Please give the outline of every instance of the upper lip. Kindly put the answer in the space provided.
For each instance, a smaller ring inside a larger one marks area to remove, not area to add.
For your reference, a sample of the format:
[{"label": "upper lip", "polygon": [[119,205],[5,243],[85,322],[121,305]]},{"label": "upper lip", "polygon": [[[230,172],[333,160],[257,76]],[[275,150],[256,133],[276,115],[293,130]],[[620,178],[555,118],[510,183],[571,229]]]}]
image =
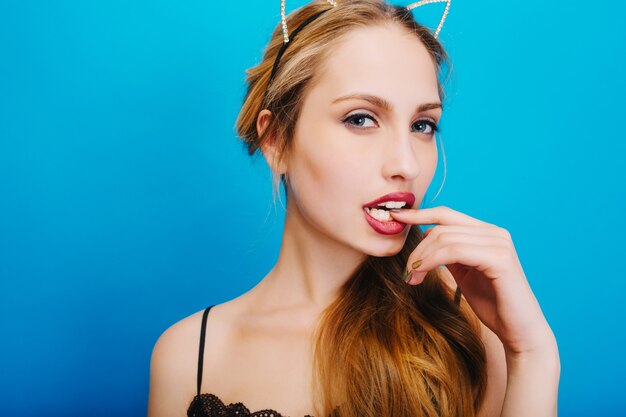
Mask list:
[{"label": "upper lip", "polygon": [[382,196],[362,206],[365,207],[374,207],[381,203],[389,201],[403,201],[407,203],[407,207],[406,205],[405,208],[411,208],[415,201],[415,196],[413,193],[403,192],[393,192]]}]

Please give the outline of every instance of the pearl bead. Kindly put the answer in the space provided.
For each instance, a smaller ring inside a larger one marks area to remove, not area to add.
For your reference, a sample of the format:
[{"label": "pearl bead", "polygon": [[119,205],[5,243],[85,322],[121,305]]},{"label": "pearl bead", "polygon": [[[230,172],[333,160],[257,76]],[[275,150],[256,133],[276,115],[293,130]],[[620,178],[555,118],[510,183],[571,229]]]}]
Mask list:
[{"label": "pearl bead", "polygon": [[416,2],[405,7],[409,11],[415,8],[428,4],[446,1],[446,5],[440,21],[434,33],[434,36],[436,39],[442,27],[449,10],[450,4],[450,0],[423,0]]},{"label": "pearl bead", "polygon": [[[281,0],[280,5],[281,18],[282,24],[282,28],[284,44],[289,42],[288,29],[286,19],[287,21],[286,14],[286,0]],[[334,7],[338,6],[335,0],[328,0],[326,1]]]}]

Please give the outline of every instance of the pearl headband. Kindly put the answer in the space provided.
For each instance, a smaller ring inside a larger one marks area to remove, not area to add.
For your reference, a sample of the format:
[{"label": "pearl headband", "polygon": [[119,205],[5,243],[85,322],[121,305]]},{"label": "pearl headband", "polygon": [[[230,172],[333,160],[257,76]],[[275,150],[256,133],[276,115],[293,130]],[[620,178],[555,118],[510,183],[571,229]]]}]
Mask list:
[{"label": "pearl headband", "polygon": [[[301,30],[307,25],[316,19],[330,9],[327,9],[317,13],[307,19],[301,24],[290,34],[288,34],[287,22],[285,9],[286,0],[281,0],[280,4],[282,32],[283,32],[283,44],[280,49],[275,60],[270,77],[269,83],[271,83],[276,73],[281,58],[290,42],[297,34]],[[434,33],[434,37],[437,38],[449,11],[450,4],[450,0],[422,0],[406,6],[406,9],[410,11],[415,8],[431,3],[446,2],[445,8],[437,28]],[[328,3],[334,7],[337,7],[337,2],[334,0],[327,0]]]}]

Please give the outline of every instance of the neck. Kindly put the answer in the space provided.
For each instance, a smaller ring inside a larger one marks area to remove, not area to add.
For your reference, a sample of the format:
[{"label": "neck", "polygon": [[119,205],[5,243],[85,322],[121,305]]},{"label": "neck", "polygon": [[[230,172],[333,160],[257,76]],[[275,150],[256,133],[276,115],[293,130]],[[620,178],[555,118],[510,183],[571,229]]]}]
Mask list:
[{"label": "neck", "polygon": [[289,204],[285,220],[285,226],[278,260],[272,269],[257,286],[254,290],[263,306],[280,306],[284,308],[293,307],[321,311],[337,297],[340,288],[365,259],[367,255],[343,243],[332,239],[322,231],[318,230],[308,221],[301,216],[294,204]]}]

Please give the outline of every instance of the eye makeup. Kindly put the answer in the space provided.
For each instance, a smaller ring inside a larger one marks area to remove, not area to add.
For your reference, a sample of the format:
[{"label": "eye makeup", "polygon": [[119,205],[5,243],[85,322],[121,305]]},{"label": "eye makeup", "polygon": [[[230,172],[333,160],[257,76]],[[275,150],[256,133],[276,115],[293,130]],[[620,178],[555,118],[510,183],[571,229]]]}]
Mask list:
[{"label": "eye makeup", "polygon": [[[354,121],[368,119],[372,121],[377,125],[379,124],[376,118],[368,113],[362,112],[351,114],[342,119],[342,123],[351,128],[362,129],[366,129],[374,126],[363,127],[363,125],[350,123]],[[427,135],[432,135],[440,130],[436,123],[429,119],[422,118],[415,121],[412,126],[419,124],[425,125],[431,128],[429,132],[416,132],[419,133],[423,133]]]}]

